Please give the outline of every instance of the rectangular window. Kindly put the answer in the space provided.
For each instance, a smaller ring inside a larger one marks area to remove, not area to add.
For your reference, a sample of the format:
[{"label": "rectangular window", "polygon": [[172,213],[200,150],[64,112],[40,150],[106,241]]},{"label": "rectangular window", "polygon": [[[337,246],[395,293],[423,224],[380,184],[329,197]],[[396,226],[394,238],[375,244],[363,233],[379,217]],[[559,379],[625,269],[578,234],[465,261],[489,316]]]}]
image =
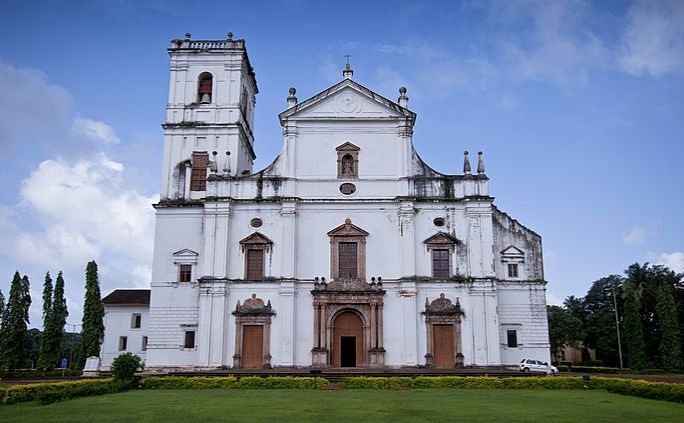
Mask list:
[{"label": "rectangular window", "polygon": [[450,277],[449,259],[449,255],[450,251],[447,249],[433,249],[432,252],[433,277]]},{"label": "rectangular window", "polygon": [[510,263],[509,263],[507,267],[508,267],[508,277],[511,278],[517,278],[518,276],[518,264]]},{"label": "rectangular window", "polygon": [[507,345],[509,348],[513,348],[518,347],[517,336],[517,331],[515,330],[507,330]]},{"label": "rectangular window", "polygon": [[131,319],[131,328],[136,329],[140,329],[141,327],[141,314],[139,313],[133,313]]},{"label": "rectangular window", "polygon": [[191,282],[192,269],[192,265],[188,264],[182,264],[180,265],[179,274],[179,282]]},{"label": "rectangular window", "polygon": [[184,340],[184,348],[195,348],[195,331],[185,331]]},{"label": "rectangular window", "polygon": [[260,249],[247,249],[246,266],[247,266],[246,273],[246,280],[262,280],[264,277],[264,259],[263,261],[264,250]]},{"label": "rectangular window", "polygon": [[358,278],[357,255],[357,242],[341,242],[338,244],[339,252],[339,278]]},{"label": "rectangular window", "polygon": [[126,351],[127,349],[127,337],[125,336],[120,336],[119,341],[119,351]]},{"label": "rectangular window", "polygon": [[141,351],[147,351],[148,338],[147,336],[143,336],[142,339]]},{"label": "rectangular window", "polygon": [[192,153],[192,163],[190,187],[190,191],[206,191],[207,168],[209,161],[209,157],[207,153]]}]

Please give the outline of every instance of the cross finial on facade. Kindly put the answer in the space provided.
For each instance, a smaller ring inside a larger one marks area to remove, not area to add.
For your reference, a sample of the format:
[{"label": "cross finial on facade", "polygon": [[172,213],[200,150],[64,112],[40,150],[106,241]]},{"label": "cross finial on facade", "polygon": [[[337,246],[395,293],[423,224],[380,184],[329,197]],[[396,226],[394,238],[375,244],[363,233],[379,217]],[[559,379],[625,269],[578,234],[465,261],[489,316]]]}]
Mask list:
[{"label": "cross finial on facade", "polygon": [[346,66],[349,67],[350,65],[350,57],[353,57],[349,54],[348,54],[344,56],[346,59]]}]

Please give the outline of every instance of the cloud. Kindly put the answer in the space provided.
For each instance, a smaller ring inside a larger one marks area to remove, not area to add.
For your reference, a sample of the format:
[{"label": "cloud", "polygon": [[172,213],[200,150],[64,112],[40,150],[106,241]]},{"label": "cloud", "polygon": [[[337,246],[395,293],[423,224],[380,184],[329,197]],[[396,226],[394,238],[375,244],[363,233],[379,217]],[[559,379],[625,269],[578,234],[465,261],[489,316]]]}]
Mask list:
[{"label": "cloud", "polygon": [[637,1],[628,12],[627,24],[622,39],[621,54],[619,58],[619,64],[622,69],[634,75],[649,75],[657,77],[670,73],[678,72],[684,69],[684,3],[679,0],[667,0],[663,1]]},{"label": "cloud", "polygon": [[671,253],[664,253],[657,255],[652,253],[648,254],[652,257],[651,259],[655,264],[659,264],[664,265],[674,271],[678,273],[684,272],[684,252],[680,251],[675,251]]},{"label": "cloud", "polygon": [[72,97],[68,91],[57,85],[49,83],[45,74],[39,70],[23,67],[19,67],[5,61],[0,60],[0,146],[5,147],[36,140],[46,136],[53,136],[57,133],[63,133],[64,122],[68,121],[72,103]]},{"label": "cloud", "polygon": [[73,163],[61,158],[43,161],[31,175],[23,181],[20,195],[24,207],[35,213],[46,229],[44,233],[58,252],[70,245],[93,255],[99,250],[111,250],[141,261],[149,261],[151,257],[153,234],[153,216],[151,204],[157,200],[156,196],[145,197],[136,191],[120,185],[121,175],[124,170],[123,164],[109,159],[102,152],[91,159],[80,159]]},{"label": "cloud", "polygon": [[558,297],[552,293],[548,291],[546,293],[546,299],[547,305],[552,305],[561,306],[563,305],[563,301]]},{"label": "cloud", "polygon": [[77,116],[74,120],[71,128],[74,134],[91,141],[100,142],[104,144],[118,144],[120,140],[111,127],[103,122],[94,120],[81,116]]},{"label": "cloud", "polygon": [[635,225],[629,233],[622,235],[622,238],[625,243],[629,245],[637,245],[642,244],[649,238],[653,236],[652,231],[644,227],[636,227]]}]

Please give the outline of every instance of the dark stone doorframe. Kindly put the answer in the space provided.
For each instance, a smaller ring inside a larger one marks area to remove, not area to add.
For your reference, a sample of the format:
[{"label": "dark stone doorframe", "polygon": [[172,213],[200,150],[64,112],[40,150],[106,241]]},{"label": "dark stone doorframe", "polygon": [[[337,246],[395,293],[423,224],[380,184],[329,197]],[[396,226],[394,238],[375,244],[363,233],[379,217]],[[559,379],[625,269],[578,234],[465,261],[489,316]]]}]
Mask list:
[{"label": "dark stone doorframe", "polygon": [[425,356],[426,360],[426,367],[434,367],[434,348],[433,325],[452,325],[453,329],[454,343],[454,359],[455,367],[463,367],[464,357],[462,353],[461,336],[461,319],[464,314],[461,310],[458,298],[454,304],[442,293],[440,297],[431,302],[426,298],[425,310],[424,312],[427,332],[426,332],[427,352]]}]

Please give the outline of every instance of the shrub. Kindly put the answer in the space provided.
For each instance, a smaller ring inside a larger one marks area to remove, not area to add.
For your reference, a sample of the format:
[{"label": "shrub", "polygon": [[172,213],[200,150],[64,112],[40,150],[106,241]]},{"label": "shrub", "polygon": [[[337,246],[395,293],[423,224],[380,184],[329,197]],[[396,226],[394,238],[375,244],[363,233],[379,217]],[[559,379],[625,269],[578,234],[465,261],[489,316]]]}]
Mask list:
[{"label": "shrub", "polygon": [[47,378],[54,378],[66,376],[80,376],[82,372],[78,370],[66,369],[45,370],[33,369],[21,369],[19,370],[8,370],[0,371],[0,378],[9,379],[24,379]]},{"label": "shrub", "polygon": [[329,383],[325,378],[301,377],[279,377],[275,376],[263,377],[252,376],[237,378],[233,376],[221,377],[195,377],[168,376],[164,377],[149,377],[142,380],[141,385],[141,389],[322,389]]},{"label": "shrub", "polygon": [[605,365],[604,361],[600,360],[588,360],[579,363],[579,366],[588,367],[605,367]]},{"label": "shrub", "polygon": [[110,379],[104,379],[100,380],[85,380],[73,382],[47,383],[18,386],[11,387],[4,392],[4,403],[9,404],[39,400],[43,405],[57,401],[85,396],[100,395],[108,393],[119,392],[123,387],[119,384],[114,382]]},{"label": "shrub", "polygon": [[633,373],[633,371],[627,368],[622,369],[618,368],[611,367],[583,366],[573,366],[571,369],[572,372],[589,373],[595,373],[616,374],[620,374]]},{"label": "shrub", "polygon": [[142,361],[140,357],[129,352],[120,355],[115,358],[112,363],[111,371],[114,381],[129,383],[133,381],[135,374],[141,366]]}]

